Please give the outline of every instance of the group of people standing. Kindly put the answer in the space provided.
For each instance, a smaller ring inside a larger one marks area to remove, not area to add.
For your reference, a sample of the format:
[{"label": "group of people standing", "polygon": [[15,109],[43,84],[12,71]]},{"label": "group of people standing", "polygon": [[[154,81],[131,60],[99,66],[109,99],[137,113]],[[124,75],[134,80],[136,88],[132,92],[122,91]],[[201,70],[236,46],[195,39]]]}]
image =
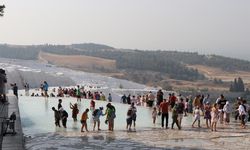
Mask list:
[{"label": "group of people standing", "polygon": [[[217,122],[227,125],[230,123],[230,116],[233,112],[235,115],[235,120],[240,119],[242,128],[246,128],[246,122],[250,119],[249,115],[250,111],[250,108],[245,99],[239,98],[236,100],[236,104],[232,109],[233,105],[229,103],[229,101],[225,99],[224,95],[222,93],[216,100],[213,104],[208,93],[208,96],[201,95],[197,95],[194,99],[190,98],[185,98],[180,95],[179,97],[175,96],[175,93],[170,93],[166,99],[163,98],[164,96],[163,92],[160,89],[156,94],[156,96],[151,92],[145,96],[142,96],[147,98],[151,97],[152,99],[145,101],[148,107],[153,107],[152,113],[153,123],[155,124],[157,116],[161,116],[161,124],[162,128],[168,129],[169,116],[169,112],[172,112],[172,120],[171,127],[173,130],[175,123],[179,130],[182,125],[182,120],[185,115],[186,117],[188,113],[192,113],[194,118],[193,120],[192,127],[194,127],[197,122],[199,129],[201,126],[201,117],[205,117],[204,118],[206,122],[206,127],[213,131],[217,131]],[[139,102],[141,96],[138,95],[137,100],[134,95],[130,98],[129,94],[127,98],[124,94],[121,98],[123,103],[131,104],[131,107],[135,107],[134,104],[138,104],[140,106],[141,102]],[[131,108],[128,111],[128,117],[131,112]],[[127,119],[128,123],[132,119]],[[132,118],[131,116],[127,118]]]},{"label": "group of people standing", "polygon": [[[80,123],[81,121],[82,126],[81,127],[81,132],[87,131],[89,131],[88,128],[87,120],[89,119],[88,114],[90,112],[92,113],[91,116],[93,120],[93,131],[95,131],[97,125],[97,131],[101,130],[100,127],[100,117],[102,116],[106,116],[106,118],[105,123],[108,124],[108,129],[111,131],[115,130],[114,129],[114,120],[116,117],[116,110],[114,106],[110,103],[107,104],[105,113],[103,113],[103,107],[95,108],[95,101],[93,100],[91,100],[90,105],[90,107],[85,109],[86,110],[82,113]],[[54,110],[55,125],[59,127],[61,127],[60,124],[61,121],[64,128],[67,128],[67,122],[68,114],[66,110],[62,107],[62,99],[59,99],[58,102],[58,109],[55,109],[55,107],[52,107],[53,112]],[[70,103],[70,108],[72,111],[72,118],[74,122],[78,122],[77,117],[79,113],[79,111],[77,103],[73,104]]]},{"label": "group of people standing", "polygon": [[[169,115],[171,111],[172,117],[172,122],[170,127],[173,129],[175,124],[179,130],[182,128],[182,120],[185,115],[186,117],[188,113],[192,113],[194,118],[193,120],[192,127],[195,127],[196,122],[199,129],[201,126],[201,118],[204,117],[206,123],[206,127],[213,131],[217,131],[217,122],[219,122],[226,125],[230,123],[230,114],[235,112],[235,119],[240,119],[242,128],[246,128],[246,123],[249,118],[250,107],[247,105],[246,101],[241,98],[237,100],[237,105],[234,110],[228,100],[225,99],[224,95],[220,95],[217,99],[213,105],[209,95],[206,96],[198,95],[193,99],[189,98],[185,98],[180,95],[177,97],[174,93],[170,93],[167,98],[164,98],[164,93],[160,90],[156,93],[156,97],[151,91],[148,95],[143,97],[148,97],[148,101],[145,101],[146,106],[153,107],[152,112],[152,118],[154,125],[156,122],[156,118],[161,115],[161,127],[168,129],[169,127]],[[103,107],[95,108],[95,102],[93,98],[90,103],[90,107],[85,109],[85,110],[82,114],[80,121],[82,125],[81,132],[84,132],[84,127],[87,132],[88,130],[87,122],[90,111],[91,113],[91,117],[93,120],[93,129],[101,130],[100,127],[100,116],[106,116],[106,120],[105,123],[108,124],[108,129],[113,132],[114,126],[114,120],[116,117],[116,111],[114,106],[110,103],[107,104],[105,113],[103,111]],[[126,128],[130,131],[132,126],[132,124],[135,129],[136,124],[137,112],[136,106],[141,106],[143,101],[138,102],[139,99],[134,96],[130,99],[130,94],[127,98],[124,94],[121,98],[122,102],[130,105],[127,111],[127,116],[126,120],[127,124]],[[53,109],[55,112],[55,125],[60,126],[59,120],[61,120],[64,127],[66,128],[66,124],[68,115],[66,111],[62,108],[61,103],[61,99],[59,99],[58,110],[54,108]],[[76,103],[75,105],[70,104],[70,109],[72,109],[72,117],[74,121],[77,121],[77,117],[79,110]]]},{"label": "group of people standing", "polygon": [[[200,96],[202,95],[197,95],[192,102],[192,108],[194,108],[192,111],[194,119],[193,124],[192,122],[192,126],[193,128],[197,121],[199,129],[201,126],[200,121],[201,123],[201,119],[202,115],[206,121],[206,127],[211,129],[211,131],[217,131],[217,123],[218,121],[222,124],[228,125],[230,121],[230,115],[231,113],[235,113],[235,119],[236,121],[238,117],[241,121],[241,126],[242,128],[246,128],[246,123],[250,118],[249,119],[250,108],[245,99],[239,98],[237,99],[235,109],[233,110],[232,106],[229,102],[229,101],[225,99],[224,95],[219,95],[221,96],[217,99],[215,103],[213,105],[208,94],[206,97]],[[171,128],[173,129],[174,124],[176,124],[179,130],[180,128],[181,130],[181,124],[183,116],[186,116],[188,111],[188,107],[189,99],[184,102],[184,98],[180,96],[179,99],[173,95],[169,95],[169,97],[168,102],[165,98],[159,105],[159,97],[158,99],[155,108],[154,108],[152,113],[153,123],[155,123],[155,119],[157,115],[161,115],[162,125],[163,128],[164,126],[164,120],[166,120],[166,123],[165,128],[168,128],[168,124],[169,108],[171,112],[172,110],[172,118],[173,120]],[[157,113],[157,108],[159,109],[159,113]]]}]

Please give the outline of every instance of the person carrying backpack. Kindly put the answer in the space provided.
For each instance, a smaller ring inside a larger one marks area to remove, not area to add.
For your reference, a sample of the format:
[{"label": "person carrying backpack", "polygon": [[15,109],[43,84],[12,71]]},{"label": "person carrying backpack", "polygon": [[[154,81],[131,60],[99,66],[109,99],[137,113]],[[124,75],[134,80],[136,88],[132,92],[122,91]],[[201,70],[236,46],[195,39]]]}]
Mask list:
[{"label": "person carrying backpack", "polygon": [[136,124],[136,120],[137,114],[136,116],[137,108],[135,107],[135,103],[133,102],[132,101],[131,106],[132,107],[128,108],[132,110],[132,117],[131,115],[132,119],[132,121],[135,129]]},{"label": "person carrying backpack", "polygon": [[60,112],[59,111],[54,108],[56,107],[52,107],[53,112],[54,111],[55,125],[60,127],[60,118],[61,120]]},{"label": "person carrying backpack", "polygon": [[111,106],[111,103],[108,103],[106,107],[107,107],[106,111],[104,115],[108,116],[107,117],[105,122],[109,123],[108,124],[108,129],[109,131],[113,131],[114,127],[114,120],[116,117],[115,111],[116,112],[115,108],[112,104]]},{"label": "person carrying backpack", "polygon": [[61,116],[62,124],[64,128],[67,128],[66,124],[67,124],[68,113],[61,107],[60,110]]},{"label": "person carrying backpack", "polygon": [[100,128],[100,116],[104,116],[103,111],[103,107],[99,107],[99,109],[95,109],[92,114],[92,117],[94,122],[93,131],[95,131],[96,124],[97,122],[98,130],[98,131],[102,130]]}]

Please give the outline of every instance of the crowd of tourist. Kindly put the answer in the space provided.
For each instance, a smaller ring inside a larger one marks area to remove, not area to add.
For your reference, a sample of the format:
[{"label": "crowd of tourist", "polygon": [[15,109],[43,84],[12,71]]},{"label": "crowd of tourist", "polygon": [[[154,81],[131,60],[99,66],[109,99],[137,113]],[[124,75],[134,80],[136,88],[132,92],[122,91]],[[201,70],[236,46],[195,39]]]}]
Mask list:
[{"label": "crowd of tourist", "polygon": [[112,96],[110,92],[106,98],[105,94],[101,91],[94,91],[94,92],[89,90],[85,90],[84,86],[80,87],[78,84],[77,87],[67,87],[61,88],[63,87],[54,88],[53,87],[52,92],[48,93],[48,84],[45,80],[43,84],[41,84],[40,89],[35,93],[34,91],[31,95],[33,98],[33,96],[36,97],[42,96],[43,98],[46,94],[46,97],[57,97],[61,98],[66,97],[74,97],[78,100],[76,101],[81,101],[81,99],[92,99],[96,100],[107,101],[112,102]]},{"label": "crowd of tourist", "polygon": [[201,118],[204,117],[206,123],[206,127],[211,129],[211,131],[217,131],[217,122],[219,122],[226,125],[230,123],[230,115],[233,114],[235,115],[234,118],[241,121],[241,127],[246,129],[246,122],[250,121],[250,106],[248,105],[246,100],[241,97],[237,98],[233,105],[222,95],[217,98],[214,103],[210,98],[210,96],[198,95],[193,98],[190,96],[185,98],[179,94],[178,98],[174,93],[169,94],[165,99],[163,93],[160,89],[155,95],[151,92],[144,96],[138,95],[136,99],[135,96],[129,96],[123,95],[121,98],[122,103],[130,104],[133,103],[137,104],[138,106],[142,106],[153,107],[152,116],[154,124],[157,116],[161,116],[161,125],[163,129],[165,120],[165,128],[168,128],[169,112],[172,112],[172,121],[171,128],[173,129],[175,123],[180,130],[181,128],[181,124],[183,117],[189,113],[193,114],[194,120],[191,127],[195,127],[196,121],[200,129],[201,125]]},{"label": "crowd of tourist", "polygon": [[[106,116],[106,118],[105,123],[108,124],[108,129],[111,131],[115,130],[114,129],[114,120],[116,117],[116,110],[114,106],[110,103],[107,104],[105,113],[103,113],[103,107],[95,108],[95,102],[93,99],[90,103],[90,108],[86,108],[84,112],[82,113],[80,123],[81,121],[82,126],[81,127],[81,132],[87,131],[88,131],[88,128],[87,121],[89,118],[88,112],[92,112],[91,117],[92,115],[93,123],[94,123],[93,130],[94,131],[97,124],[97,130],[100,131],[100,117],[102,116]],[[58,105],[57,109],[54,107],[52,107],[53,112],[54,110],[55,125],[59,127],[61,127],[60,125],[60,121],[61,121],[64,128],[67,128],[67,124],[68,112],[63,108],[62,103],[62,99],[59,99],[58,101]],[[79,111],[77,104],[76,102],[73,106],[70,102],[70,109],[72,109],[72,117],[74,122],[78,121],[77,118]]]},{"label": "crowd of tourist", "polygon": [[[249,113],[250,115],[250,108],[246,100],[240,97],[236,99],[235,104],[231,104],[222,94],[215,100],[211,100],[209,95],[196,95],[193,99],[191,96],[185,97],[171,93],[166,96],[161,90],[158,90],[156,94],[150,91],[148,94],[134,96],[129,94],[121,96],[121,103],[131,105],[127,111],[126,126],[127,130],[131,130],[132,124],[135,129],[136,125],[137,111],[136,106],[152,107],[152,121],[155,125],[157,117],[161,119],[161,127],[168,129],[169,127],[169,123],[170,111],[172,115],[171,129],[173,130],[175,123],[179,130],[182,128],[182,119],[189,114],[193,114],[193,122],[191,126],[195,127],[196,122],[198,128],[201,128],[201,119],[204,118],[206,123],[206,128],[208,128],[212,131],[217,131],[217,123],[228,125],[230,121],[231,114],[234,114],[235,121],[236,120],[240,119],[242,128],[246,128],[246,122],[250,120]],[[94,92],[88,91],[78,85],[74,88],[65,88],[59,87],[57,90],[53,87],[52,93],[58,93],[55,95],[49,95],[52,97],[75,97],[79,102],[82,99],[91,99],[90,106],[82,114],[80,122],[82,123],[81,133],[84,129],[88,131],[87,121],[91,115],[94,124],[93,129],[94,131],[97,125],[97,130],[100,130],[100,116],[106,116],[106,122],[110,131],[114,131],[114,119],[116,118],[115,107],[110,103],[107,104],[105,112],[103,112],[104,107],[95,108],[95,100],[101,100],[106,101],[106,96],[101,92],[96,91]],[[67,111],[62,106],[62,99],[59,99],[58,108],[53,107],[52,109],[55,114],[55,125],[60,127],[60,120],[65,128],[68,126],[66,126],[68,115]],[[70,103],[70,108],[72,111],[72,117],[74,121],[77,121],[77,116],[79,113],[77,103],[73,104]],[[41,96],[49,97],[48,90],[48,84],[45,80],[41,87]],[[112,103],[112,97],[109,92],[108,101]],[[33,92],[30,96],[34,96]]]},{"label": "crowd of tourist", "polygon": [[[152,121],[154,125],[156,123],[156,119],[160,115],[161,123],[161,127],[168,129],[169,127],[169,117],[171,111],[172,117],[172,122],[170,127],[173,129],[175,124],[180,131],[182,128],[182,119],[189,114],[193,115],[194,120],[191,126],[195,127],[196,122],[198,128],[201,128],[201,121],[202,117],[204,118],[206,123],[206,127],[212,131],[217,131],[217,122],[227,125],[230,123],[230,116],[233,112],[235,120],[239,119],[241,122],[241,127],[244,128],[246,127],[246,123],[249,119],[250,107],[243,98],[237,98],[235,105],[230,104],[228,100],[225,99],[224,95],[219,96],[214,103],[209,96],[198,95],[193,98],[189,97],[185,98],[180,95],[176,97],[175,93],[171,93],[165,99],[163,93],[160,89],[155,95],[151,91],[146,95],[140,96],[139,94],[137,97],[128,95],[129,96],[123,95],[121,98],[121,102],[125,104],[129,104],[130,106],[127,111],[127,119],[126,117],[127,126],[126,127],[130,132],[132,125],[135,129],[136,125],[137,111],[136,107],[139,106],[152,107]],[[106,116],[106,120],[105,123],[109,125],[109,130],[113,131],[114,124],[114,120],[116,116],[115,107],[110,103],[107,104],[105,112],[103,114],[103,107],[95,108],[95,101],[93,98],[90,103],[90,107],[85,110],[82,115],[80,120],[82,124],[81,132],[84,132],[84,127],[87,132],[88,130],[87,121],[90,115],[94,122],[93,131],[97,125],[97,130],[101,130],[100,127],[100,116]],[[76,104],[70,104],[70,108],[72,109],[72,117],[74,121],[77,121],[77,115],[79,111]],[[61,99],[58,105],[58,112],[65,111],[61,107]],[[56,118],[56,111],[55,113],[55,123],[58,127],[58,122]],[[89,112],[91,113],[89,116]]]}]

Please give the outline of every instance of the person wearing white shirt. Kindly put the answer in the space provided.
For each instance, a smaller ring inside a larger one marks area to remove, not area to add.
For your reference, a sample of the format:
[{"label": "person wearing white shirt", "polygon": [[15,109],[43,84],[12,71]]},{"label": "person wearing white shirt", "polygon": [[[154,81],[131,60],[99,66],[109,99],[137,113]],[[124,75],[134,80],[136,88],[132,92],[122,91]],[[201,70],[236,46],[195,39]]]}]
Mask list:
[{"label": "person wearing white shirt", "polygon": [[203,100],[203,102],[204,108],[206,104],[211,104],[211,101],[209,97],[211,95],[208,94]]},{"label": "person wearing white shirt", "polygon": [[223,123],[228,124],[230,121],[230,116],[231,110],[232,110],[230,105],[229,102],[230,101],[227,101],[223,108],[224,115],[224,119],[226,121]]},{"label": "person wearing white shirt", "polygon": [[246,106],[244,105],[246,102],[246,100],[243,100],[241,103],[241,104],[238,109],[240,117],[241,117],[241,127],[243,128],[247,127],[245,125],[246,109]]}]

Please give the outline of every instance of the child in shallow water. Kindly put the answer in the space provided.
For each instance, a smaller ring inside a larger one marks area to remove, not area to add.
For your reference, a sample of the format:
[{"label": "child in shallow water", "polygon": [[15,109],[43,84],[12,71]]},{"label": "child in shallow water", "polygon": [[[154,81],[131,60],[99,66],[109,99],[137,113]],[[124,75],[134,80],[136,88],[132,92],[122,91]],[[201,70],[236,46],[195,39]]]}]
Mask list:
[{"label": "child in shallow water", "polygon": [[204,110],[205,108],[204,119],[206,120],[206,124],[207,128],[210,128],[211,126],[211,107],[209,103],[207,102],[205,105]]},{"label": "child in shallow water", "polygon": [[153,124],[155,124],[156,119],[157,115],[157,111],[156,107],[154,107],[152,113]]},{"label": "child in shallow water", "polygon": [[193,121],[192,127],[194,127],[195,122],[198,121],[198,127],[200,128],[201,127],[200,124],[200,111],[199,106],[197,106],[194,111],[194,123]]},{"label": "child in shallow water", "polygon": [[211,131],[217,131],[216,128],[217,122],[219,118],[219,112],[216,102],[213,106],[211,113],[211,123],[212,123],[211,127]]}]

